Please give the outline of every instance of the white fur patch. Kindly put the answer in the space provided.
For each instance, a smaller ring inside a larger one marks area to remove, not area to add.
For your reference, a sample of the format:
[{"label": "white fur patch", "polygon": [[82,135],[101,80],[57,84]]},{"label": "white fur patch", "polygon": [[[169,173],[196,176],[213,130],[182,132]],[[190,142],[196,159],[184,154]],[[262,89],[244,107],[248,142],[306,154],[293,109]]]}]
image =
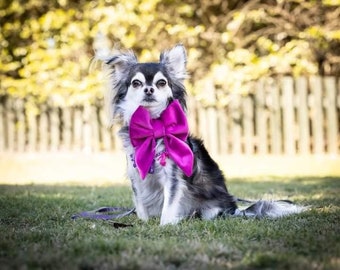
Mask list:
[{"label": "white fur patch", "polygon": [[205,209],[202,209],[201,214],[203,219],[208,220],[210,220],[216,218],[218,215],[222,210],[221,208],[217,207],[213,208]]},{"label": "white fur patch", "polygon": [[133,78],[132,76],[131,82],[137,79],[137,80],[141,81],[145,86],[145,82],[146,82],[144,74],[140,73],[142,72],[137,72],[135,76]]}]

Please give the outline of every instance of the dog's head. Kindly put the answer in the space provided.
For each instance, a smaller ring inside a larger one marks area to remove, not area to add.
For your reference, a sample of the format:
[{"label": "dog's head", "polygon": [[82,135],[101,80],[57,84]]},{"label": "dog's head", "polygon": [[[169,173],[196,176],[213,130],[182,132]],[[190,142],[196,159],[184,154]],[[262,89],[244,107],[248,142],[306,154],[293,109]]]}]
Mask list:
[{"label": "dog's head", "polygon": [[128,125],[132,114],[140,105],[149,110],[152,118],[158,118],[162,112],[168,105],[171,100],[178,99],[184,109],[186,108],[186,103],[185,99],[186,93],[183,83],[187,76],[186,69],[186,53],[183,45],[178,45],[167,51],[162,52],[160,56],[160,61],[155,63],[139,63],[134,53],[130,51],[128,52],[120,52],[103,60],[109,71],[110,81],[110,94],[108,98],[110,110],[110,119],[121,118],[124,122],[124,124]]}]

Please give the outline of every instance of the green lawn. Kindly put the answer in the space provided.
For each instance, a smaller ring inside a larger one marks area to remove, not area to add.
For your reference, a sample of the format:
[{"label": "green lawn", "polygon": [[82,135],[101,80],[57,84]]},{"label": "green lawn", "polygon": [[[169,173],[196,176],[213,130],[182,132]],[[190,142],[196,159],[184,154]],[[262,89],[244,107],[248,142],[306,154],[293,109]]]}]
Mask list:
[{"label": "green lawn", "polygon": [[290,199],[300,204],[311,206],[311,210],[301,214],[275,220],[263,219],[230,218],[211,221],[203,221],[198,219],[186,220],[175,226],[159,227],[159,219],[153,219],[146,223],[139,221],[136,216],[126,217],[118,221],[134,225],[130,227],[116,229],[108,222],[79,219],[71,220],[70,215],[85,210],[90,210],[102,206],[131,206],[131,192],[128,186],[87,187],[34,185],[16,186],[0,185],[0,269],[190,269],[340,269],[340,178],[315,178],[283,179],[258,178],[260,179],[230,179],[228,185],[231,192],[237,196],[251,199],[270,198]]}]

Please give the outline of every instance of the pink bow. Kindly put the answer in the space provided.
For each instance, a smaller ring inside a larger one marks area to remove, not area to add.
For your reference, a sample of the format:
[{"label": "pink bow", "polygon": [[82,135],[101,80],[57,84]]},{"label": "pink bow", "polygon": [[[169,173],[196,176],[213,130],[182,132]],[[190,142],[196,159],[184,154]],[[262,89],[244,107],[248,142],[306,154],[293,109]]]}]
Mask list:
[{"label": "pink bow", "polygon": [[187,176],[191,176],[193,168],[193,154],[190,148],[186,142],[188,135],[188,125],[186,116],[178,100],[175,100],[164,110],[159,119],[151,119],[148,110],[141,106],[139,106],[132,116],[130,123],[129,131],[131,143],[135,148],[135,162],[143,180],[145,178],[151,167],[155,158],[156,139],[164,138],[165,150],[168,155],[183,171]]}]

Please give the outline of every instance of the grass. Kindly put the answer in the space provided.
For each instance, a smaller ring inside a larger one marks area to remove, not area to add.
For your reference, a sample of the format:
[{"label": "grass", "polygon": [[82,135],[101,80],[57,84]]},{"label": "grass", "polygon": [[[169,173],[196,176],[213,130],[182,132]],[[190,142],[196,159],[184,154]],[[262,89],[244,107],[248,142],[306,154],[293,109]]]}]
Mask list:
[{"label": "grass", "polygon": [[0,269],[229,269],[340,269],[340,178],[328,178],[270,179],[261,178],[257,179],[229,179],[229,188],[232,193],[240,197],[257,199],[264,198],[289,198],[300,204],[311,206],[311,210],[301,214],[274,220],[268,219],[252,219],[240,218],[218,219],[211,221],[203,221],[198,219],[186,220],[175,226],[160,227],[158,217],[145,223],[131,215],[118,221],[134,225],[130,227],[115,229],[109,222],[80,219],[71,221],[70,215],[85,210],[90,210],[102,206],[131,206],[131,192],[129,186],[106,186],[92,187],[33,185],[25,185],[21,186],[5,185],[0,186]]}]

